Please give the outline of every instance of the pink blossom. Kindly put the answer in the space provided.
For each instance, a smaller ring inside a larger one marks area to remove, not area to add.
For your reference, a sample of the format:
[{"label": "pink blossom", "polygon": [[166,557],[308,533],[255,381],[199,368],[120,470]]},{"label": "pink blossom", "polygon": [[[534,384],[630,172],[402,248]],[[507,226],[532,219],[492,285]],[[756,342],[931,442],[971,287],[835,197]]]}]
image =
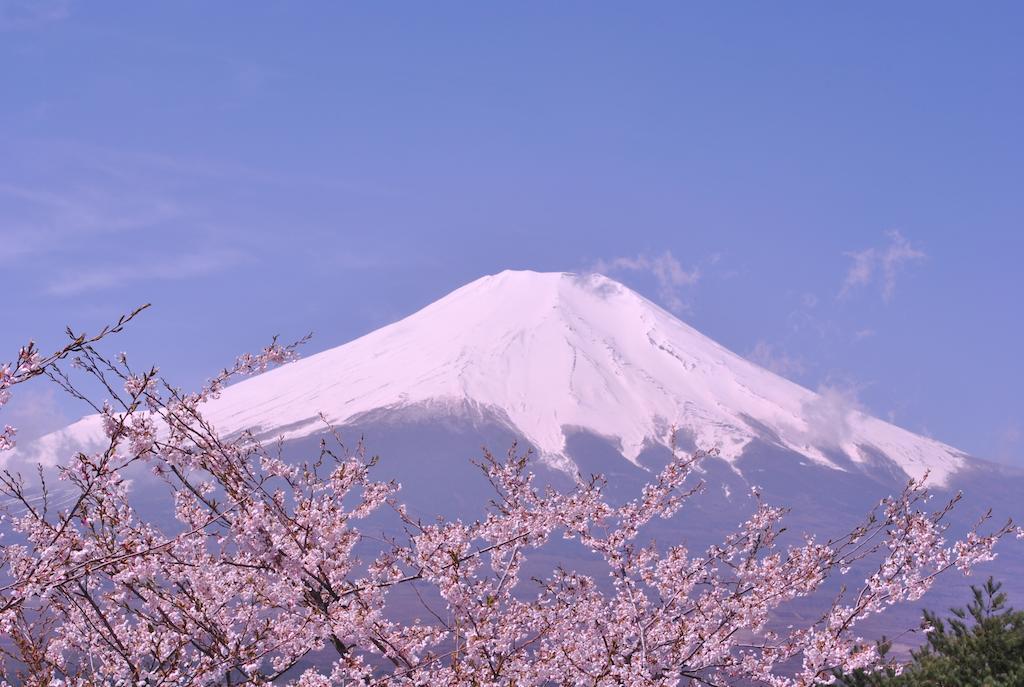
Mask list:
[{"label": "pink blossom", "polygon": [[[109,445],[96,453],[71,456],[59,475],[66,494],[59,504],[48,490],[41,499],[18,476],[0,476],[0,493],[18,507],[3,517],[0,544],[0,631],[11,638],[32,684],[59,681],[78,684],[267,684],[289,679],[304,687],[335,685],[652,685],[733,684],[753,680],[780,687],[828,683],[833,669],[875,668],[880,656],[855,633],[862,620],[901,602],[916,600],[951,567],[967,573],[1008,533],[1024,534],[1010,524],[982,533],[985,519],[961,540],[947,542],[945,521],[957,500],[930,511],[924,481],[911,481],[902,493],[886,499],[857,527],[840,537],[781,545],[785,510],[762,503],[757,491],[754,513],[719,544],[700,550],[642,542],[641,531],[654,519],[671,517],[702,491],[695,468],[712,452],[679,452],[632,502],[610,506],[596,478],[563,492],[536,487],[527,456],[511,451],[501,459],[486,453],[479,465],[494,489],[493,504],[479,521],[418,521],[399,503],[400,485],[374,480],[374,464],[361,447],[351,454],[327,444],[306,462],[288,462],[250,435],[222,437],[203,419],[203,403],[239,375],[256,373],[294,358],[296,348],[273,343],[258,355],[243,356],[197,393],[182,392],[156,373],[133,373],[124,355],[108,360],[83,335],[59,353],[42,359],[30,346],[18,363],[0,368],[0,406],[13,386],[45,371],[62,374],[58,364],[74,352],[84,374],[100,377],[112,394],[101,406]],[[827,578],[870,566],[867,578],[836,599],[820,621],[782,631],[770,627],[773,614],[786,603],[816,593]],[[524,578],[523,565],[553,538],[575,541],[604,561],[602,579],[557,566],[535,581]],[[162,528],[140,518],[124,470],[143,458],[166,486],[176,523]],[[409,533],[402,539],[373,538],[359,529],[369,516],[391,512]],[[394,613],[392,590],[406,584],[426,598],[421,619]],[[782,667],[794,658],[799,666],[794,675]],[[14,432],[8,427],[0,437],[0,449]]]}]

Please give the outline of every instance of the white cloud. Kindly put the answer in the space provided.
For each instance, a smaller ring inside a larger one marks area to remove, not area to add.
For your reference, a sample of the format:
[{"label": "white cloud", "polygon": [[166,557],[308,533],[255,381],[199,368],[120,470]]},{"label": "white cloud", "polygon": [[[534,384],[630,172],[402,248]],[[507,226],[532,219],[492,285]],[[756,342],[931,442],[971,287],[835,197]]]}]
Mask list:
[{"label": "white cloud", "polygon": [[844,298],[859,289],[878,283],[884,302],[890,302],[895,294],[897,276],[906,264],[925,259],[928,255],[916,248],[898,231],[893,230],[886,233],[888,244],[881,248],[873,248],[845,253],[852,261],[847,271],[839,296]]},{"label": "white cloud", "polygon": [[858,399],[858,389],[847,385],[823,384],[818,388],[816,397],[803,404],[802,416],[807,424],[806,436],[810,444],[841,448],[853,437],[852,419],[858,414],[863,412],[863,408]]},{"label": "white cloud", "polygon": [[609,260],[598,260],[593,267],[593,271],[606,274],[621,272],[637,272],[650,274],[657,281],[659,297],[670,310],[678,313],[689,311],[689,306],[681,295],[682,288],[695,285],[701,277],[699,266],[687,271],[669,250],[660,255],[652,257],[642,254],[635,257],[620,257]]},{"label": "white cloud", "polygon": [[46,289],[49,294],[61,296],[73,295],[84,292],[118,287],[131,282],[153,280],[179,280],[197,277],[223,270],[243,262],[247,258],[243,254],[235,252],[213,252],[205,254],[185,254],[161,261],[141,260],[135,264],[114,266],[77,271],[52,281]]}]

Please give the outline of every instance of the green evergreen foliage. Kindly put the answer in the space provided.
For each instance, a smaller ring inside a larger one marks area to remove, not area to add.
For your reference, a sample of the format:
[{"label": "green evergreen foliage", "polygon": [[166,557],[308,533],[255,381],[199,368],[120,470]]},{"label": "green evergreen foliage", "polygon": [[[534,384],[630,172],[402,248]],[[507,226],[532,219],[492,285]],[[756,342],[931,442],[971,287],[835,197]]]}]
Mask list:
[{"label": "green evergreen foliage", "polygon": [[[1024,687],[1024,611],[1017,611],[1007,606],[1007,596],[1000,590],[1001,584],[990,579],[981,587],[971,586],[973,597],[968,607],[951,609],[952,616],[944,620],[932,611],[924,611],[924,625],[930,628],[925,645],[912,653],[912,660],[897,677],[891,669],[869,674],[859,670],[852,675],[838,676],[836,684],[847,687]],[[883,654],[889,650],[890,644],[883,640],[879,647]]]}]

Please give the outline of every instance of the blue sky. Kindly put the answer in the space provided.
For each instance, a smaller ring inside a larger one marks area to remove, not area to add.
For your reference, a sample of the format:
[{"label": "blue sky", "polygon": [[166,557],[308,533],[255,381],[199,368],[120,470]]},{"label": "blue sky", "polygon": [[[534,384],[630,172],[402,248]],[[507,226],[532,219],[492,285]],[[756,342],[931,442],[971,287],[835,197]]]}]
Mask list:
[{"label": "blue sky", "polygon": [[[599,267],[669,308],[710,336],[812,388],[833,387],[872,412],[985,457],[1024,464],[1023,276],[1024,182],[1024,7],[1018,3],[316,3],[101,3],[0,1],[0,286],[4,292],[0,359],[30,337],[55,346],[66,323],[89,329],[144,301],[156,306],[116,345],[190,386],[276,333],[288,338],[315,331],[310,351],[334,346],[405,315],[472,279],[507,268],[577,271]],[[80,412],[36,384],[10,412],[31,436]]]}]

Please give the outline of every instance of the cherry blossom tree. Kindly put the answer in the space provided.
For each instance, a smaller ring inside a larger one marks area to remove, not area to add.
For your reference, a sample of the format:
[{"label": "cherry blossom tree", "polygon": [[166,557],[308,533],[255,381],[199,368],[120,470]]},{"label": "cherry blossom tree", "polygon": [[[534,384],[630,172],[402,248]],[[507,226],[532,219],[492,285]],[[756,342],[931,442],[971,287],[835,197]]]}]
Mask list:
[{"label": "cherry blossom tree", "polygon": [[[946,541],[947,518],[959,497],[932,511],[924,480],[911,480],[901,494],[882,500],[860,525],[838,538],[781,541],[785,511],[758,501],[753,514],[719,544],[702,551],[643,542],[643,527],[655,518],[669,518],[701,491],[694,470],[710,451],[679,452],[636,499],[621,506],[608,505],[600,479],[581,480],[564,492],[536,484],[527,454],[484,455],[480,465],[494,490],[486,515],[475,522],[415,519],[401,504],[399,484],[375,481],[372,460],[361,447],[349,453],[329,426],[318,454],[303,462],[284,460],[280,445],[261,442],[249,433],[224,437],[203,417],[203,406],[233,380],[290,361],[297,349],[274,342],[259,354],[243,356],[194,394],[164,381],[156,369],[136,370],[123,354],[111,357],[99,351],[99,341],[121,329],[138,311],[93,336],[72,335],[68,345],[45,358],[31,344],[0,370],[0,406],[7,402],[15,386],[44,375],[102,414],[108,442],[101,451],[68,456],[54,488],[41,471],[31,480],[7,470],[0,479],[5,504],[0,529],[0,643],[8,684],[230,685],[293,682],[302,685],[809,685],[830,681],[834,672],[876,667],[881,657],[857,633],[858,622],[902,601],[919,599],[941,573],[990,560],[997,540],[1017,530],[1011,523],[983,531],[988,515],[960,541]],[[853,565],[871,567],[867,577],[837,596],[817,623],[779,631],[769,621],[782,605],[817,592],[828,577],[846,575]],[[524,562],[554,539],[573,540],[602,559],[608,577],[600,579],[560,567],[533,581],[523,575]],[[140,516],[129,473],[145,468],[173,506],[173,525],[161,526]],[[426,619],[403,619],[392,602],[396,588],[406,585],[444,605],[424,602]],[[364,527],[367,518],[389,512],[401,523],[405,536],[372,537]],[[75,380],[82,374],[100,383],[107,400],[92,401]],[[7,426],[0,435],[0,451],[13,448],[16,430]]]}]

